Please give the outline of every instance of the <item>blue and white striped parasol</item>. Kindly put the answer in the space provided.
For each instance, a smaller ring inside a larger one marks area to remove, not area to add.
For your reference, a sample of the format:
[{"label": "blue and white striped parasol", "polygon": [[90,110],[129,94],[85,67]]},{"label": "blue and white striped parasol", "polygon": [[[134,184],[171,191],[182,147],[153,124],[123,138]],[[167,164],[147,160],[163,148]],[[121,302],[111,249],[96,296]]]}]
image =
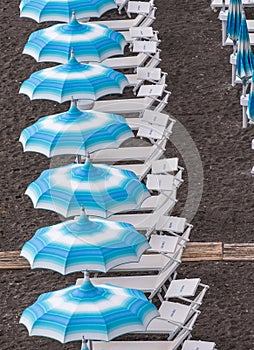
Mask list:
[{"label": "blue and white striped parasol", "polygon": [[236,46],[239,34],[241,22],[242,14],[242,1],[240,0],[230,0],[226,27],[226,31],[229,37],[233,42],[234,48],[234,54],[236,51]]},{"label": "blue and white striped parasol", "polygon": [[20,137],[20,142],[22,143],[24,151],[31,151],[41,153],[48,157],[52,157],[58,155],[70,154],[79,155],[86,155],[95,151],[107,148],[118,148],[122,142],[134,136],[124,117],[118,115],[94,111],[80,111],[75,105],[73,101],[70,109],[66,112],[41,118],[37,122],[23,130]]},{"label": "blue and white striped parasol", "polygon": [[54,211],[66,217],[79,215],[80,211],[80,207],[84,206],[88,215],[107,217],[115,213],[130,210],[138,209],[144,200],[150,196],[150,194],[144,184],[141,183],[133,172],[110,166],[103,164],[92,165],[88,158],[85,164],[72,164],[57,168],[43,171],[37,180],[31,183],[25,192],[31,199],[35,208],[40,208]]},{"label": "blue and white striped parasol", "polygon": [[27,94],[31,100],[36,99],[46,99],[55,101],[61,103],[72,99],[96,100],[101,97],[110,94],[117,94],[122,93],[123,89],[128,85],[128,81],[124,74],[107,67],[99,65],[82,64],[78,62],[72,53],[71,58],[67,64],[57,66],[41,70],[32,74],[29,79],[25,80],[21,86],[19,93]]},{"label": "blue and white striped parasol", "polygon": [[160,315],[154,305],[148,301],[143,292],[137,290],[124,288],[106,284],[94,286],[86,276],[82,285],[73,285],[64,289],[52,292],[42,294],[34,304],[25,309],[21,316],[20,323],[24,324],[28,330],[30,336],[43,336],[55,339],[62,343],[66,343],[72,341],[81,341],[82,339],[93,340],[101,340],[108,341],[123,334],[134,331],[145,331],[152,319]]},{"label": "blue and white striped parasol", "polygon": [[114,0],[21,0],[20,7],[20,17],[27,17],[32,19],[38,22],[51,21],[70,22],[69,21],[74,10],[78,18],[89,17],[99,17],[106,12],[112,9],[117,8],[116,4]]},{"label": "blue and white striped parasol", "polygon": [[132,225],[125,223],[109,221],[104,219],[94,218],[88,218],[82,210],[81,216],[74,220],[71,220],[37,230],[35,234],[23,247],[21,251],[21,256],[25,257],[29,262],[32,268],[43,268],[53,270],[63,274],[67,274],[84,270],[105,272],[118,265],[130,262],[138,262],[144,251],[149,248],[148,240],[142,234],[138,233]]},{"label": "blue and white striped parasol", "polygon": [[47,28],[39,30],[31,34],[24,48],[23,53],[31,56],[39,62],[47,62],[67,63],[70,58],[72,49],[74,49],[76,59],[80,62],[82,61],[91,62],[99,62],[111,56],[123,54],[124,48],[127,43],[124,38],[123,35],[104,26],[90,23],[82,24],[77,21],[73,13],[73,17],[69,24],[57,24]]},{"label": "blue and white striped parasol", "polygon": [[248,80],[252,77],[253,73],[254,65],[254,58],[250,44],[250,40],[247,26],[246,19],[244,12],[243,11],[241,25],[239,35],[238,44],[238,48],[236,60],[236,75],[242,80],[243,86],[243,94],[245,97],[246,93],[246,87]]}]

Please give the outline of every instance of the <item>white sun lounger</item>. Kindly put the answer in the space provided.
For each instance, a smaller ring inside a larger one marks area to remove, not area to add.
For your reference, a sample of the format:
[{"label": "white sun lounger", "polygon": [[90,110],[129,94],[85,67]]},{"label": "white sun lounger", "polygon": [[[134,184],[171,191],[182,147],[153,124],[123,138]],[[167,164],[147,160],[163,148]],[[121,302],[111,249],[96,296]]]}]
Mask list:
[{"label": "white sun lounger", "polygon": [[196,321],[197,316],[200,314],[199,308],[205,295],[205,290],[204,293],[198,295],[195,299],[195,303],[187,305],[180,303],[167,301],[163,301],[159,309],[160,316],[152,320],[144,333],[163,334],[168,334],[168,339],[170,340],[177,336],[182,329],[186,329],[188,323],[193,317]]},{"label": "white sun lounger", "polygon": [[95,101],[92,105],[88,105],[87,101],[83,100],[78,100],[77,104],[79,109],[86,110],[91,108],[95,110],[104,112],[121,114],[126,113],[126,114],[131,113],[143,113],[147,109],[152,109],[156,111],[160,112],[164,109],[168,102],[168,99],[171,93],[170,91],[164,90],[164,95],[161,99],[156,96],[150,96],[142,98],[119,99],[111,100]]},{"label": "white sun lounger", "polygon": [[200,278],[193,278],[189,279],[176,279],[172,280],[168,288],[164,297],[167,300],[176,298],[182,301],[186,302],[190,305],[195,306],[193,305],[198,304],[200,306],[205,295],[207,290],[209,289],[209,286],[202,283],[201,282]]},{"label": "white sun lounger", "polygon": [[[112,269],[109,273],[119,272],[124,273],[132,271],[133,272],[139,272],[156,271],[161,272],[169,266],[171,267],[170,280],[175,279],[176,275],[176,270],[181,262],[181,257],[186,245],[186,243],[189,239],[189,232],[185,234],[184,241],[183,241],[181,236],[180,238],[174,237],[167,237],[171,239],[168,245],[167,251],[163,248],[163,252],[159,253],[162,249],[154,249],[153,242],[155,237],[161,238],[161,236],[155,235],[152,236],[152,242],[150,238],[149,244],[151,245],[151,249],[149,249],[147,254],[143,254],[140,259],[138,263],[128,263],[120,265]],[[175,247],[175,242],[172,241],[172,238],[175,238],[177,243]],[[151,253],[151,251],[157,251],[157,253]],[[173,249],[175,251],[168,251]]]},{"label": "white sun lounger", "polygon": [[[142,334],[168,334],[168,340],[172,340],[184,329],[188,329],[188,322],[195,321],[191,323],[194,324],[200,312],[198,309],[189,305],[185,305],[180,303],[172,302],[167,302],[163,301],[159,309],[160,317],[154,318],[150,323],[147,328],[145,332],[142,332]],[[134,333],[140,333],[139,331]]]},{"label": "white sun lounger", "polygon": [[143,67],[138,67],[137,69],[137,73],[135,74],[127,74],[125,75],[128,80],[130,86],[134,86],[133,90],[134,94],[145,82],[146,81],[150,82],[154,84],[158,82],[162,77],[163,76],[167,76],[167,72],[161,72],[161,69],[153,66],[147,66]]},{"label": "white sun lounger", "polygon": [[[132,171],[136,174],[139,179],[142,180],[151,170],[153,163],[159,159],[164,152],[164,150],[163,149],[159,149],[152,157],[140,164],[122,164],[118,165],[114,164],[114,166],[127,170]],[[175,183],[178,183],[178,186],[175,187],[179,187],[179,183],[183,182],[182,177],[182,169],[180,169],[176,175],[175,173],[175,180],[174,178]],[[165,161],[166,161],[170,159],[165,159]]]},{"label": "white sun lounger", "polygon": [[97,341],[93,341],[93,350],[177,350],[184,340],[188,338],[193,327],[196,319],[193,319],[186,324],[186,329],[182,329],[174,339],[170,341],[146,341],[148,340],[140,341],[113,341],[107,342]]},{"label": "white sun lounger", "polygon": [[90,22],[92,23],[106,25],[108,28],[119,31],[127,31],[132,27],[142,26],[147,27],[151,26],[156,18],[155,16],[156,10],[157,8],[152,5],[153,1],[150,1],[151,6],[150,7],[150,11],[147,13],[141,12],[143,13],[138,13],[136,17],[132,19],[118,20],[95,21]]},{"label": "white sun lounger", "polygon": [[216,350],[215,348],[216,344],[213,342],[204,341],[198,340],[186,340],[183,344],[182,350]]},{"label": "white sun lounger", "polygon": [[156,208],[152,213],[148,213],[122,214],[116,214],[109,217],[108,219],[113,221],[122,222],[126,222],[132,224],[137,230],[144,231],[148,237],[155,229],[157,223],[160,217],[164,215],[168,215],[173,209],[177,201],[176,198],[176,190],[173,190],[171,195],[166,194],[164,198],[159,198]]},{"label": "white sun lounger", "polygon": [[[161,273],[165,270],[169,271],[168,272],[168,280],[170,281],[176,278],[178,266],[181,264],[181,259],[184,248],[181,246],[175,254],[171,253],[172,254],[161,254],[157,253],[151,254],[143,254],[140,260],[140,262],[136,263],[123,264],[111,270],[111,273],[119,273],[127,275],[132,272],[143,274],[147,272],[153,272]],[[158,298],[162,301],[163,299],[159,292]],[[138,277],[136,274],[136,278]]]},{"label": "white sun lounger", "polygon": [[136,39],[144,39],[151,40],[153,37],[153,40],[155,40],[157,35],[158,35],[158,31],[154,31],[152,27],[146,27],[142,26],[140,27],[132,27],[127,31],[119,32],[123,35],[124,35],[126,41],[129,42],[130,42]]},{"label": "white sun lounger", "polygon": [[[157,49],[155,54],[151,54],[148,52],[143,53],[145,52],[138,53],[138,55],[134,55],[125,57],[115,57],[106,59],[98,64],[104,65],[114,69],[135,69],[138,67],[146,66],[147,67],[157,67],[161,60],[159,56],[160,56],[160,49]],[[94,65],[97,62],[93,62]]]},{"label": "white sun lounger", "polygon": [[[145,163],[150,160],[154,162],[155,160],[160,158],[166,149],[166,144],[168,139],[172,133],[173,126],[175,122],[174,120],[168,117],[167,120],[168,124],[166,128],[164,123],[164,125],[155,125],[148,123],[146,117],[137,119],[136,125],[140,125],[137,136],[145,137],[151,142],[151,146],[138,146],[139,138],[137,138],[137,146],[123,147],[119,147],[118,149],[102,150],[95,153],[91,155],[91,159],[95,162],[102,162],[115,163],[120,161],[124,162],[128,161],[128,164],[124,164],[123,166],[129,168],[133,162],[141,161]],[[133,118],[129,118],[128,123],[130,126],[129,122]],[[162,163],[166,164],[166,160]],[[131,125],[133,127],[133,120]],[[152,113],[151,116],[155,116]]]},{"label": "white sun lounger", "polygon": [[[124,276],[114,277],[99,277],[91,278],[91,282],[95,285],[106,284],[110,284],[119,286],[125,288],[131,288],[141,290],[145,293],[149,294],[148,300],[152,300],[156,295],[166,292],[163,289],[163,287],[167,282],[171,280],[172,274],[172,264],[168,264],[168,266],[157,274],[153,275]],[[81,285],[83,281],[83,277],[76,280],[76,284]]]},{"label": "white sun lounger", "polygon": [[[211,8],[213,9],[218,8],[222,8],[223,6],[223,1],[221,0],[212,0],[211,3]],[[244,7],[253,7],[254,5],[254,0],[243,0],[242,3]],[[230,0],[225,0],[225,7],[228,8],[229,6],[229,4]]]}]

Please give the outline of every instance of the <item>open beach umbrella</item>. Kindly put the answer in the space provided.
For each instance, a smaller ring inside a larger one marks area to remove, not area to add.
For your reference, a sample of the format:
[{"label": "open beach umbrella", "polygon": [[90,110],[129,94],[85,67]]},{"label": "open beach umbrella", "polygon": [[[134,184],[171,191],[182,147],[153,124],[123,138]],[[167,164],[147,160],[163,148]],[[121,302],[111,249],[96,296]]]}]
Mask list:
[{"label": "open beach umbrella", "polygon": [[79,61],[94,62],[99,62],[111,56],[124,54],[123,53],[125,45],[127,44],[122,34],[110,29],[105,26],[89,23],[83,24],[79,23],[74,14],[69,24],[57,24],[47,28],[39,30],[31,34],[24,48],[23,53],[31,56],[39,62],[49,62],[66,63],[69,61],[71,54],[71,50],[74,49],[76,59]]},{"label": "open beach umbrella", "polygon": [[240,0],[230,0],[226,27],[226,31],[230,39],[233,41],[234,53],[236,52],[236,46],[239,34],[241,22],[242,12],[242,1]]},{"label": "open beach umbrella", "polygon": [[254,66],[254,58],[250,44],[250,40],[247,26],[246,19],[244,12],[243,11],[240,30],[239,35],[238,44],[238,48],[236,60],[236,75],[242,80],[243,88],[243,94],[245,97],[246,93],[246,88],[248,80],[252,77]]},{"label": "open beach umbrella", "polygon": [[117,8],[116,4],[114,0],[21,0],[20,5],[20,17],[25,17],[30,18],[38,22],[38,23],[46,21],[52,21],[69,22],[73,11],[75,11],[77,18],[99,17],[106,12],[112,9]]},{"label": "open beach umbrella", "polygon": [[35,303],[24,310],[21,317],[20,322],[25,325],[28,330],[30,336],[43,336],[55,339],[62,343],[66,343],[72,341],[78,341],[83,339],[108,341],[123,334],[134,331],[145,331],[152,319],[160,315],[154,305],[148,301],[143,292],[138,290],[123,288],[111,285],[103,284],[95,287],[90,281],[88,276],[86,276],[81,286],[77,285],[73,285],[64,289],[52,292],[42,294]]},{"label": "open beach umbrella", "polygon": [[22,143],[24,151],[31,151],[41,153],[48,157],[52,157],[58,155],[72,154],[79,155],[86,155],[95,151],[108,148],[118,148],[122,142],[134,136],[124,117],[118,115],[94,111],[93,110],[85,111],[80,111],[75,105],[73,101],[70,108],[67,112],[41,118],[35,123],[22,131],[19,141]]},{"label": "open beach umbrella", "polygon": [[61,167],[53,169],[49,169],[42,172],[38,179],[31,183],[25,192],[31,199],[35,208],[40,208],[54,211],[66,217],[76,216],[80,214],[80,207],[84,206],[88,215],[92,215],[106,217],[118,212],[138,209],[143,201],[150,196],[150,194],[144,184],[141,183],[133,172],[102,164],[93,165],[88,158],[84,164],[71,164]]},{"label": "open beach umbrella", "polygon": [[94,218],[88,218],[82,209],[80,217],[48,227],[40,228],[30,240],[26,242],[21,251],[21,256],[25,257],[29,262],[32,268],[42,268],[54,270],[62,274],[66,274],[85,270],[94,271],[105,272],[118,265],[130,262],[138,262],[144,251],[150,247],[145,236],[136,231],[132,225],[126,223],[109,221],[104,219]]},{"label": "open beach umbrella", "polygon": [[125,75],[110,68],[104,66],[79,63],[74,56],[73,51],[71,57],[67,64],[59,65],[54,67],[43,69],[34,73],[26,80],[22,84],[19,92],[28,95],[31,100],[36,99],[46,99],[55,101],[61,103],[73,99],[97,100],[99,98],[106,95],[116,93],[122,93],[123,89],[128,85],[128,81]]}]

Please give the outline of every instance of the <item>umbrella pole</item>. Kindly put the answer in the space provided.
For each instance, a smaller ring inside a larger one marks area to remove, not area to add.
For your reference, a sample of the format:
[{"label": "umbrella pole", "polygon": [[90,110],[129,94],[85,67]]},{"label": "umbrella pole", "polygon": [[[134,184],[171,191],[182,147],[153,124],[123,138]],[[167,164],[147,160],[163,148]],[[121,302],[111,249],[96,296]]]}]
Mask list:
[{"label": "umbrella pole", "polygon": [[234,40],[233,43],[233,54],[236,55],[237,49],[237,41]]},{"label": "umbrella pole", "polygon": [[242,95],[245,97],[246,96],[247,82],[245,79],[242,81]]},{"label": "umbrella pole", "polygon": [[86,340],[84,336],[82,338],[81,350],[89,350],[89,348],[87,344],[88,341]]}]

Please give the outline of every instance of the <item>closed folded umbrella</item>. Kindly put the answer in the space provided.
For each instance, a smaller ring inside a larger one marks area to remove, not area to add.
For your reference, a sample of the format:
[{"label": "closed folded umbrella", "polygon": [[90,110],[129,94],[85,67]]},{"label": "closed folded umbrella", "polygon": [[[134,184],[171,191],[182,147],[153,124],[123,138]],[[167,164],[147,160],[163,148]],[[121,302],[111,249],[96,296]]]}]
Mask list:
[{"label": "closed folded umbrella", "polygon": [[39,30],[31,34],[24,48],[23,53],[31,56],[39,62],[49,61],[47,62],[67,63],[70,58],[72,48],[75,52],[75,56],[78,61],[95,62],[99,62],[111,56],[124,54],[123,53],[125,45],[127,44],[122,34],[110,29],[105,26],[89,23],[83,24],[78,22],[74,14],[73,17],[69,24],[57,24],[47,28]]},{"label": "closed folded umbrella", "polygon": [[21,0],[20,7],[20,17],[25,17],[30,18],[38,22],[51,21],[69,22],[72,12],[75,11],[77,18],[90,17],[99,17],[106,12],[117,7],[114,0]]},{"label": "closed folded umbrella", "polygon": [[241,25],[239,35],[238,44],[238,48],[236,62],[236,75],[242,80],[243,88],[243,94],[245,97],[246,93],[246,87],[248,80],[252,77],[254,66],[254,58],[250,44],[250,40],[246,21],[245,15],[243,12],[242,16]]},{"label": "closed folded umbrella", "polygon": [[88,215],[92,215],[106,217],[118,212],[138,209],[144,200],[150,196],[150,194],[145,185],[141,183],[133,172],[104,164],[92,165],[89,159],[85,164],[72,164],[57,168],[43,171],[37,180],[31,183],[25,192],[31,199],[35,208],[40,208],[54,211],[66,217],[79,215],[80,211],[80,207],[84,206]]},{"label": "closed folded umbrella", "polygon": [[72,154],[79,155],[86,155],[95,151],[108,148],[118,148],[122,142],[134,136],[124,117],[118,115],[94,111],[93,110],[85,111],[80,111],[75,105],[73,101],[70,108],[67,112],[40,118],[37,122],[23,130],[20,137],[20,142],[22,143],[24,151],[31,151],[41,153],[48,157],[52,157],[58,155]]},{"label": "closed folded umbrella", "polygon": [[144,251],[149,248],[148,242],[144,235],[138,233],[132,225],[125,223],[109,221],[104,219],[87,217],[83,210],[80,216],[74,220],[70,220],[51,226],[42,228],[36,231],[35,235],[24,245],[21,252],[21,256],[25,257],[29,262],[32,268],[42,268],[54,270],[62,274],[66,274],[85,270],[94,271],[105,272],[118,265],[129,262],[138,262]]},{"label": "closed folded umbrella", "polygon": [[72,52],[72,56],[67,64],[59,65],[54,67],[43,69],[32,74],[29,79],[25,80],[22,85],[19,92],[28,95],[31,100],[36,99],[46,99],[56,101],[60,103],[73,99],[96,100],[101,97],[109,94],[122,93],[123,89],[128,85],[128,81],[124,74],[107,67],[99,65],[83,64],[78,62]]},{"label": "closed folded umbrella", "polygon": [[234,50],[234,54],[236,51],[236,46],[239,34],[241,22],[242,14],[242,1],[240,0],[230,0],[226,27],[226,31],[229,37],[233,42]]}]

